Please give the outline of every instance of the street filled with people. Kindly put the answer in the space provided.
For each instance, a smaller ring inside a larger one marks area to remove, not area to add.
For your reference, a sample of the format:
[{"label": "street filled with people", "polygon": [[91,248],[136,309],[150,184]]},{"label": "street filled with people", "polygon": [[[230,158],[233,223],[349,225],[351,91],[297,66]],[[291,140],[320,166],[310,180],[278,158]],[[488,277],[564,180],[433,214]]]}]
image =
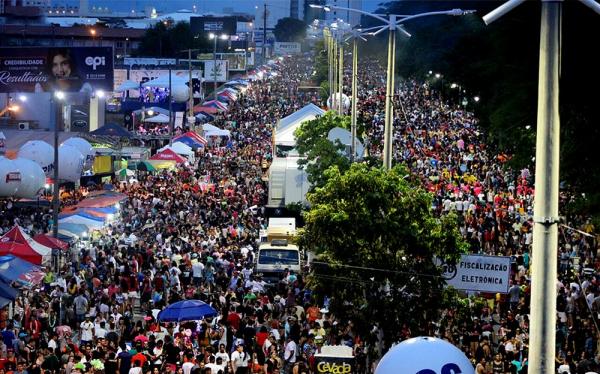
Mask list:
[{"label": "street filled with people", "polygon": [[[120,203],[119,215],[110,225],[90,236],[84,245],[72,248],[58,269],[48,269],[40,285],[22,291],[13,305],[0,315],[0,373],[32,374],[55,373],[155,374],[168,372],[181,374],[218,373],[316,373],[315,356],[324,346],[345,345],[354,351],[355,373],[372,373],[385,349],[382,335],[360,336],[350,321],[338,319],[323,302],[319,304],[306,283],[305,275],[288,271],[277,284],[269,285],[254,269],[259,232],[266,227],[267,170],[272,158],[272,135],[278,120],[310,103],[321,104],[327,99],[298,89],[299,83],[311,80],[314,58],[304,55],[286,58],[271,66],[264,79],[254,81],[211,124],[231,132],[231,138],[213,142],[196,152],[195,158],[175,168],[154,173],[139,172],[134,183],[114,182],[115,189],[128,197]],[[439,215],[457,213],[460,230],[473,253],[512,257],[511,285],[507,294],[480,295],[470,301],[467,314],[448,309],[428,326],[413,326],[409,320],[399,336],[385,338],[398,343],[416,335],[412,331],[440,337],[459,347],[470,358],[477,373],[526,373],[529,341],[529,298],[531,282],[533,175],[528,169],[512,170],[506,161],[509,156],[493,150],[473,114],[451,100],[446,100],[434,85],[407,79],[399,84],[395,101],[394,162],[407,164],[413,178],[433,195],[433,210]],[[558,323],[556,367],[559,373],[599,372],[597,315],[600,311],[600,286],[597,270],[594,228],[585,217],[569,217],[559,232],[559,278],[556,282]],[[385,74],[379,61],[367,59],[360,62],[358,111],[369,156],[381,157],[383,143]],[[46,208],[18,206],[9,201],[0,201],[0,227],[4,233],[17,224],[32,234],[49,231],[52,216]],[[170,304],[187,299],[200,300],[216,309],[218,315],[191,322],[158,322],[158,313]],[[71,193],[64,202],[76,202],[94,188],[85,186]],[[565,193],[560,196],[563,203],[571,197]]]}]

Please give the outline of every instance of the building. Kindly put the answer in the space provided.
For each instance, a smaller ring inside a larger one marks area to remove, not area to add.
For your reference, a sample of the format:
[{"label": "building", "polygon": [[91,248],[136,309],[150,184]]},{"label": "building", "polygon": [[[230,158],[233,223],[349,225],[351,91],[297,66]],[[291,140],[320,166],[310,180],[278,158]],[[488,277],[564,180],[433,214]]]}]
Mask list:
[{"label": "building", "polygon": [[[328,21],[332,21],[340,19],[354,27],[355,26],[360,24],[361,20],[361,15],[356,12],[337,10],[332,10],[324,13]],[[328,0],[327,5],[340,7],[362,10],[362,0]]]},{"label": "building", "polygon": [[262,4],[255,6],[255,24],[254,28],[255,36],[255,40],[258,44],[262,43],[265,21],[265,12],[266,14],[266,24],[267,42],[272,38],[274,27],[280,19],[289,17],[304,20],[305,16],[306,2],[305,0],[264,0]]},{"label": "building", "polygon": [[0,25],[0,46],[7,47],[48,46],[66,47],[87,46],[112,46],[116,57],[126,55],[136,48],[146,31],[142,29],[118,28],[109,28],[94,26],[80,26],[62,27],[54,25],[6,25]]}]

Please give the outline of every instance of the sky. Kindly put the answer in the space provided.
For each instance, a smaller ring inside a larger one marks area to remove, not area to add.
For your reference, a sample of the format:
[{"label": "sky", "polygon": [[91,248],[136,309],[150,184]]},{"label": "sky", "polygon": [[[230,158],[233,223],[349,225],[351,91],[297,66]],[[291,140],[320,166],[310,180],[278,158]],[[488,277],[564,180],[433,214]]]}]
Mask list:
[{"label": "sky", "polygon": [[[108,7],[111,11],[120,12],[128,12],[135,8],[138,11],[142,11],[147,7],[154,7],[159,13],[172,12],[181,9],[192,9],[195,4],[198,12],[211,12],[222,13],[224,7],[231,8],[239,12],[254,13],[254,6],[262,4],[263,0],[229,0],[225,1],[221,0],[88,0],[90,9],[93,6]],[[374,11],[379,3],[386,1],[384,0],[362,0],[363,6],[363,10],[370,11]],[[79,6],[79,0],[52,0],[52,6]]]}]

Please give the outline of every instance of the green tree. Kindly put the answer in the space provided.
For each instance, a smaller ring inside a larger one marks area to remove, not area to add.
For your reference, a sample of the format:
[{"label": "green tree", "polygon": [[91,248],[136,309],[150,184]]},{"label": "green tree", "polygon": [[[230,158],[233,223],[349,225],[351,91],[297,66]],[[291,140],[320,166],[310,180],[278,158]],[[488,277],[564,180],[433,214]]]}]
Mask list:
[{"label": "green tree", "polygon": [[304,21],[289,17],[287,17],[279,20],[275,26],[274,30],[274,34],[277,41],[284,42],[301,42],[305,39],[306,35],[307,24]]},{"label": "green tree", "polygon": [[388,341],[395,341],[403,323],[409,325],[415,332],[438,317],[438,312],[450,298],[444,294],[440,268],[434,264],[434,257],[454,262],[468,248],[457,227],[456,216],[434,217],[431,207],[431,195],[419,186],[406,178],[408,171],[404,166],[397,166],[389,171],[355,162],[345,173],[335,166],[326,171],[326,184],[307,195],[312,208],[305,214],[305,226],[301,234],[301,242],[305,248],[318,256],[308,280],[320,303],[325,296],[331,297],[330,311],[342,319],[351,319],[363,333],[372,329],[370,325],[378,321]]},{"label": "green tree", "polygon": [[139,56],[174,57],[178,56],[180,52],[185,49],[204,49],[212,51],[211,43],[207,39],[206,35],[193,35],[189,22],[179,22],[174,24],[168,20],[164,22],[158,22],[151,28],[146,31],[135,54]]},{"label": "green tree", "polygon": [[306,168],[308,179],[313,188],[319,187],[324,185],[327,179],[325,171],[333,165],[337,166],[339,170],[344,171],[349,168],[350,162],[344,153],[346,147],[339,142],[334,143],[328,140],[327,136],[330,130],[336,127],[340,127],[348,129],[350,126],[350,117],[346,116],[341,116],[333,111],[328,111],[322,116],[313,120],[305,122],[295,131],[296,143],[296,150],[307,159],[300,161],[301,167]]}]

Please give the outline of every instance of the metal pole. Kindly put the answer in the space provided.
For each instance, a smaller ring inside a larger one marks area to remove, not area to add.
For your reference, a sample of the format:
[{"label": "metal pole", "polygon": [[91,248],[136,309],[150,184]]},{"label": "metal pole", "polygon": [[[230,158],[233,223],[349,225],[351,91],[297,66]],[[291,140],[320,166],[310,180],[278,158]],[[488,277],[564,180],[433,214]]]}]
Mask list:
[{"label": "metal pole", "polygon": [[[395,29],[391,27],[388,32],[388,52],[387,75],[385,106],[385,118],[384,137],[383,160],[384,169],[388,170],[392,168],[393,128],[393,112],[392,99],[394,92],[395,48]],[[394,15],[390,15],[390,25],[395,25],[396,20]]]},{"label": "metal pole", "polygon": [[357,39],[358,38],[354,37],[353,42],[353,51],[352,74],[352,89],[351,96],[352,94],[351,109],[351,161],[353,162],[355,158],[356,152],[357,112],[357,103],[358,99],[357,94],[357,66],[358,58],[357,43]]},{"label": "metal pole", "polygon": [[172,144],[173,127],[172,112],[172,78],[171,74],[172,74],[171,68],[169,68],[169,93],[168,97],[169,103],[169,123],[168,127],[169,139],[169,144]]},{"label": "metal pole", "polygon": [[218,36],[214,33],[214,37],[213,58],[213,64],[214,64],[213,68],[213,72],[214,86],[213,93],[214,99],[216,99],[217,83],[217,61],[216,56],[217,44],[217,40]]},{"label": "metal pole", "polygon": [[344,67],[343,62],[343,41],[344,40],[340,41],[339,56],[339,76],[338,81],[339,89],[338,87],[339,93],[339,102],[338,100],[339,113],[340,115],[344,114],[343,101],[342,97],[343,93],[343,71]]},{"label": "metal pole", "polygon": [[192,53],[191,55],[192,50],[190,48],[188,51],[188,58],[189,80],[189,88],[188,115],[190,119],[194,117],[193,108],[194,101],[193,96],[192,72],[192,68],[191,59]]},{"label": "metal pole", "polygon": [[532,272],[533,276],[531,300],[531,349],[529,355],[529,373],[553,373],[555,365],[556,293],[558,230],[559,217],[558,213],[559,177],[559,142],[560,134],[559,101],[560,38],[561,20],[561,3],[557,1],[542,1],[539,71],[535,183],[536,191],[534,213]]},{"label": "metal pole", "polygon": [[53,216],[53,237],[58,239],[58,220],[60,207],[59,194],[59,125],[63,122],[64,118],[62,111],[63,111],[62,101],[58,100],[55,105],[56,117],[54,132],[54,159],[53,190],[53,198],[52,202]]},{"label": "metal pole", "polygon": [[328,37],[329,43],[328,47],[329,73],[329,97],[332,98],[333,92],[334,94],[333,83],[333,40],[331,34],[329,34]]},{"label": "metal pole", "polygon": [[267,5],[268,4],[264,3],[263,18],[263,36],[262,55],[262,63],[265,64],[266,60],[266,32],[267,18]]},{"label": "metal pole", "polygon": [[332,70],[333,80],[333,91],[331,103],[331,108],[335,110],[337,110],[337,98],[336,100],[337,94],[338,85],[337,72],[337,66],[338,62],[337,53],[338,50],[337,41],[334,36],[333,51],[333,66]]}]

